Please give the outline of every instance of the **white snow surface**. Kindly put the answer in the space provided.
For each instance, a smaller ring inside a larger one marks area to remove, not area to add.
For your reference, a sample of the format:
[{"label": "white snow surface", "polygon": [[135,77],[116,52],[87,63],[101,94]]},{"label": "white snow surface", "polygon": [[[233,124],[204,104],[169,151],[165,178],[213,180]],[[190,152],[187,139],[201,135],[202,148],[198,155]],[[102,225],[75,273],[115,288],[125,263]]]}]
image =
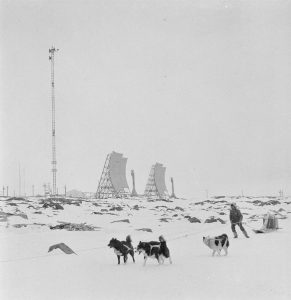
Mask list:
[{"label": "white snow surface", "polygon": [[[172,202],[159,201],[149,202],[146,198],[97,200],[79,199],[79,204],[65,204],[63,210],[42,207],[41,198],[27,198],[23,200],[9,200],[3,197],[0,202],[0,299],[42,300],[49,299],[176,299],[291,299],[291,270],[290,255],[291,243],[290,198],[273,205],[258,206],[254,201],[259,200],[263,202],[270,201],[271,197],[251,198],[237,198],[224,197],[198,203],[192,200],[177,199]],[[142,255],[135,254],[136,263],[129,257],[127,264],[122,263],[118,266],[116,255],[107,245],[112,236],[123,241],[129,233],[136,248],[139,241],[157,240],[161,234],[165,237],[172,256],[173,265],[167,259],[162,266],[154,260],[149,259],[144,267]],[[215,236],[226,232],[230,239],[229,256],[212,256],[212,251],[203,244],[202,236]],[[245,227],[251,237],[247,240],[237,227],[239,238],[233,239],[228,216],[229,212],[229,203],[235,201],[244,215]],[[280,230],[264,234],[255,234],[251,228],[261,228],[263,213],[278,211]],[[51,230],[49,226],[61,224],[60,222],[85,223],[96,227],[96,231],[83,231]],[[63,242],[78,254],[67,255],[58,249],[48,253],[49,246]],[[225,223],[203,223],[209,216],[220,217]],[[187,216],[197,217],[202,223],[189,223]],[[152,232],[138,231],[138,229],[149,228]],[[126,219],[129,222],[113,222]]]}]

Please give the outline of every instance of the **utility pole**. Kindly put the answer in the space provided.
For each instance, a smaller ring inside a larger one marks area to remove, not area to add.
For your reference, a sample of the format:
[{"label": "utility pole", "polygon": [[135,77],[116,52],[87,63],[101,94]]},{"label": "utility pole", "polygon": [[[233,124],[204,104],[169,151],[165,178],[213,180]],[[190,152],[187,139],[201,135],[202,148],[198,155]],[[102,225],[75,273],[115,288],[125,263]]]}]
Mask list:
[{"label": "utility pole", "polygon": [[8,198],[9,192],[9,187],[7,185],[6,190],[6,194]]},{"label": "utility pole", "polygon": [[51,94],[52,114],[52,163],[52,171],[53,177],[52,192],[52,196],[55,196],[57,192],[56,187],[56,174],[57,170],[56,165],[57,165],[56,156],[56,142],[55,137],[56,139],[55,112],[55,93],[54,72],[54,58],[55,52],[56,52],[60,49],[56,49],[53,45],[49,50],[49,59],[51,62]]},{"label": "utility pole", "polygon": [[136,196],[138,195],[135,188],[135,175],[134,170],[131,170],[132,182],[133,187],[132,190],[131,196],[135,197]]},{"label": "utility pole", "polygon": [[281,201],[285,200],[284,199],[284,193],[282,188],[279,192],[279,196]]},{"label": "utility pole", "polygon": [[43,184],[44,192],[44,196],[46,196],[46,189],[47,191],[46,183]]},{"label": "utility pole", "polygon": [[26,195],[26,189],[25,186],[26,188],[25,177],[25,168],[23,168],[23,193],[25,197]]},{"label": "utility pole", "polygon": [[20,166],[20,162],[19,165],[19,175],[18,173],[19,177],[19,198],[21,195],[21,175]]},{"label": "utility pole", "polygon": [[32,195],[34,198],[34,185],[32,185]]},{"label": "utility pole", "polygon": [[174,181],[172,177],[171,177],[170,181],[171,180],[172,193],[170,198],[175,198],[176,199],[177,198],[175,194],[174,187]]}]

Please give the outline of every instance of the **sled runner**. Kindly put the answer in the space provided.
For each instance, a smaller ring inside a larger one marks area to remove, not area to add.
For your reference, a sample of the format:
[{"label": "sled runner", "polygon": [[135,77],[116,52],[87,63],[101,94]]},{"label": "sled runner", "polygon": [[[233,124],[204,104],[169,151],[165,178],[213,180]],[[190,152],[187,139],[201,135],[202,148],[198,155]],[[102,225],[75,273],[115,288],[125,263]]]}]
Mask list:
[{"label": "sled runner", "polygon": [[278,229],[267,229],[261,228],[263,229],[257,229],[259,230],[253,229],[253,232],[258,233],[267,233],[272,232]]}]

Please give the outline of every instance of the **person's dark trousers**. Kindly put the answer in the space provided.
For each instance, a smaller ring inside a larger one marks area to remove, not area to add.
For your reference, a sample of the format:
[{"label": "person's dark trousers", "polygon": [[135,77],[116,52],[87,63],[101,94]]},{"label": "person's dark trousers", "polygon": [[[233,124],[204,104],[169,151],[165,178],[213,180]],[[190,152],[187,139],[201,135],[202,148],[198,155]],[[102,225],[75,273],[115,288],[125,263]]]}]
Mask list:
[{"label": "person's dark trousers", "polygon": [[243,233],[245,236],[245,237],[249,238],[249,237],[246,231],[242,225],[242,223],[232,223],[231,226],[232,231],[234,234],[234,238],[238,238],[236,237],[238,236],[236,230],[235,231],[235,226],[238,225],[240,229]]}]

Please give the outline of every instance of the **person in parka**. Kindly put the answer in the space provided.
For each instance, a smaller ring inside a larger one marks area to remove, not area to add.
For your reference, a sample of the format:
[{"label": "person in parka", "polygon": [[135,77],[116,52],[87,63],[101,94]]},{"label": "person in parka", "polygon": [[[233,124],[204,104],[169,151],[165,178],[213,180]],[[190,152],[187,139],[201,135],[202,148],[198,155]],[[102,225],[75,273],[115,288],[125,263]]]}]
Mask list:
[{"label": "person in parka", "polygon": [[237,207],[235,203],[231,203],[230,215],[229,215],[231,223],[231,227],[232,231],[234,234],[234,238],[237,238],[238,236],[235,228],[237,224],[245,236],[246,238],[250,238],[249,237],[246,231],[242,225],[243,216],[239,209]]}]

